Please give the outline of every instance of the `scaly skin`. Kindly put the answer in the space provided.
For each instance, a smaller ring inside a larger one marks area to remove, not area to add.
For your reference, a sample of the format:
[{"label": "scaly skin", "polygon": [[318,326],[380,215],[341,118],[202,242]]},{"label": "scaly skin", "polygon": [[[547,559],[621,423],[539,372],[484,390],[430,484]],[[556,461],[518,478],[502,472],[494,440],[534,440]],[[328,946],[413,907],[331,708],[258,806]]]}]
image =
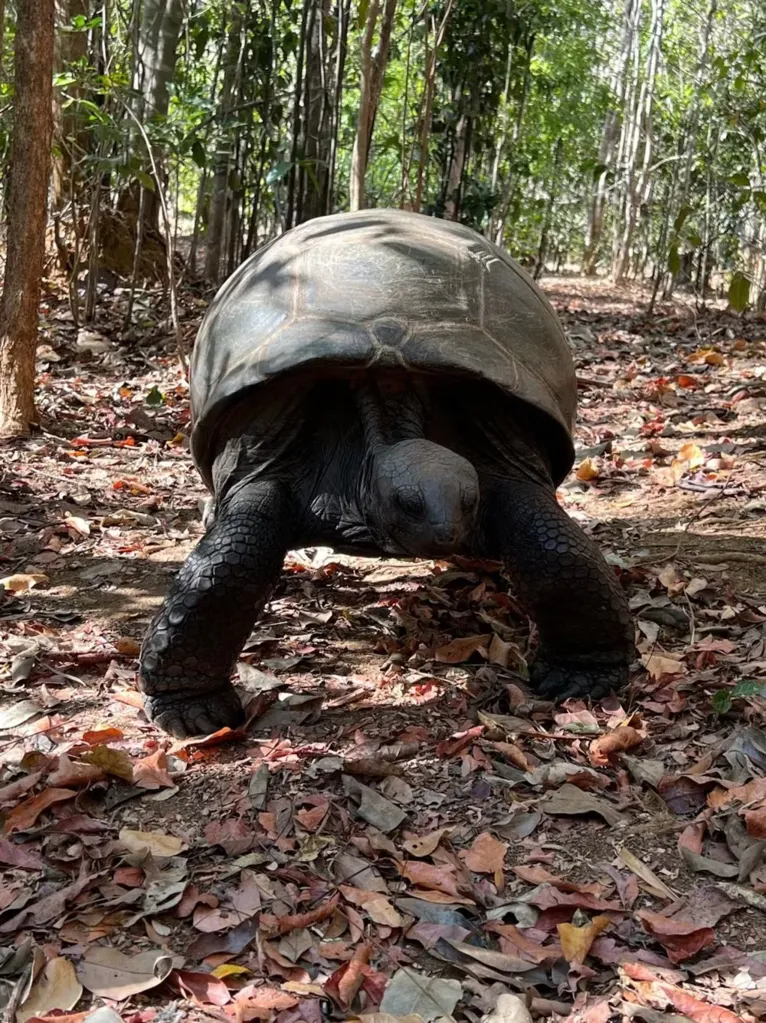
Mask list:
[{"label": "scaly skin", "polygon": [[161,609],[151,625],[141,650],[139,687],[145,695],[145,714],[162,729],[177,737],[210,733],[226,725],[234,727],[243,721],[242,705],[229,679],[238,656],[279,575],[292,535],[292,511],[286,489],[268,480],[243,484],[221,501],[214,522],[179,571]]},{"label": "scaly skin", "polygon": [[492,482],[486,505],[485,524],[488,548],[501,556],[507,572],[521,600],[538,626],[540,643],[536,658],[530,668],[531,682],[540,696],[560,700],[576,697],[601,698],[626,685],[629,666],[635,655],[634,630],[627,600],[614,573],[595,545],[558,505],[552,486],[514,479],[503,483]]}]

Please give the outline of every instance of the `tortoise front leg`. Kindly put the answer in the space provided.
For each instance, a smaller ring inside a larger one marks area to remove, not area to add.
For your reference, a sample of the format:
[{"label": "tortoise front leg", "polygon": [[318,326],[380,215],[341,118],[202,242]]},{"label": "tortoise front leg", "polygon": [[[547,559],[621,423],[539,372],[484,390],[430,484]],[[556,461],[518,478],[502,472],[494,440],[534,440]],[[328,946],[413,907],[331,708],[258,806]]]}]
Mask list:
[{"label": "tortoise front leg", "polygon": [[595,545],[557,503],[552,487],[515,479],[491,484],[485,506],[485,525],[488,548],[494,557],[499,553],[511,581],[538,628],[540,645],[530,669],[531,682],[540,695],[561,700],[573,697],[601,698],[625,685],[628,678],[628,668],[635,655],[633,623],[626,598],[613,571]]},{"label": "tortoise front leg", "polygon": [[226,496],[219,506],[215,520],[179,572],[143,643],[140,660],[139,687],[145,695],[145,714],[163,730],[178,737],[210,733],[226,725],[234,727],[243,721],[243,709],[229,677],[257,616],[277,579],[293,535],[292,512],[286,492],[274,482],[256,481],[243,484]]}]

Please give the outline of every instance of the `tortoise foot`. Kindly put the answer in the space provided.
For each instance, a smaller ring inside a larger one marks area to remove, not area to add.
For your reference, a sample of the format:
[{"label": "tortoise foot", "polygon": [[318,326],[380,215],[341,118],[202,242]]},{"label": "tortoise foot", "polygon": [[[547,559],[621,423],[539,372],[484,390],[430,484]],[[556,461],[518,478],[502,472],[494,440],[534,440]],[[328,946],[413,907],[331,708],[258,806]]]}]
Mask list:
[{"label": "tortoise foot", "polygon": [[599,700],[607,696],[612,692],[621,690],[628,682],[628,666],[624,663],[603,663],[549,658],[543,657],[538,658],[530,667],[530,676],[532,685],[539,696],[559,702],[574,698],[589,698],[593,700]]},{"label": "tortoise foot", "polygon": [[227,685],[207,693],[186,695],[177,691],[171,694],[146,695],[144,701],[144,709],[148,718],[162,730],[178,738],[184,738],[200,735],[208,735],[226,726],[234,728],[244,723],[245,717],[240,698],[231,685]]}]

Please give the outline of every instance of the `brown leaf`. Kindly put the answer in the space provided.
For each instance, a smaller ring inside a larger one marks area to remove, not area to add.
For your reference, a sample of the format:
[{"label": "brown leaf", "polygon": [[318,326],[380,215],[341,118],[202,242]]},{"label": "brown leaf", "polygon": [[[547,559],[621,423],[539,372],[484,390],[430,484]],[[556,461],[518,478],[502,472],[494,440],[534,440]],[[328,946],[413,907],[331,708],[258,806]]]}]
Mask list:
[{"label": "brown leaf", "polygon": [[126,955],[113,948],[91,947],[86,953],[78,968],[78,978],[85,988],[95,994],[118,1001],[160,985],[168,976],[172,968],[172,958],[168,955],[154,951],[143,952],[133,956]]},{"label": "brown leaf", "polygon": [[681,1013],[697,1023],[742,1023],[741,1017],[725,1008],[702,1001],[675,985],[666,982],[641,963],[626,962],[621,965],[622,973],[638,982],[638,993],[645,997],[644,1004],[653,1004],[664,1010],[668,1001]]},{"label": "brown leaf", "polygon": [[157,790],[163,787],[174,788],[174,783],[168,772],[167,754],[163,749],[136,762],[133,768],[133,785],[150,790]]},{"label": "brown leaf", "polygon": [[448,829],[442,828],[428,834],[411,838],[402,843],[403,849],[409,854],[418,858],[422,858],[431,855],[439,845],[444,835],[448,833]]},{"label": "brown leaf", "polygon": [[212,846],[219,845],[228,855],[237,856],[250,850],[255,839],[254,833],[249,825],[241,818],[227,818],[223,822],[217,821],[212,822],[206,826],[204,832],[206,841]]},{"label": "brown leaf", "polygon": [[560,945],[556,944],[543,945],[529,937],[528,933],[510,924],[497,923],[493,921],[485,924],[485,929],[501,935],[501,949],[508,954],[517,956],[532,963],[552,962],[561,957],[562,953]]},{"label": "brown leaf", "polygon": [[184,970],[173,970],[167,978],[167,982],[185,996],[190,996],[200,1004],[224,1005],[231,1001],[231,996],[225,983],[211,974]]},{"label": "brown leaf", "polygon": [[568,783],[563,785],[540,804],[545,812],[556,815],[580,815],[594,813],[604,818],[609,825],[614,826],[622,821],[622,816],[607,800],[585,791],[572,784]]},{"label": "brown leaf", "polygon": [[766,839],[766,805],[746,812],[744,816],[748,835],[757,839]]},{"label": "brown leaf", "polygon": [[449,865],[439,866],[424,863],[420,861],[408,861],[399,865],[399,871],[402,876],[425,888],[433,889],[451,896],[455,896],[459,894],[453,866]]},{"label": "brown leaf", "polygon": [[29,994],[17,1011],[15,1017],[16,1023],[24,1023],[28,1020],[42,1016],[52,1010],[68,1010],[74,1008],[82,994],[82,987],[78,980],[72,962],[62,957],[54,957],[47,962],[36,979]]},{"label": "brown leaf", "polygon": [[449,643],[436,649],[434,656],[436,660],[442,663],[455,664],[466,661],[481,648],[486,648],[491,638],[491,634],[483,634],[456,638]]},{"label": "brown leaf", "polygon": [[635,729],[629,726],[620,726],[590,743],[589,752],[590,762],[595,766],[603,767],[609,763],[610,757],[617,753],[633,748],[643,742],[643,736]]},{"label": "brown leaf", "polygon": [[362,985],[364,978],[364,968],[369,964],[370,947],[366,944],[362,944],[356,950],[352,959],[340,967],[329,977],[324,986],[325,993],[332,998],[341,1009],[348,1010]]},{"label": "brown leaf", "polygon": [[165,858],[178,855],[185,847],[185,843],[175,836],[156,831],[146,832],[129,829],[122,829],[119,834],[119,842],[132,853],[142,854],[151,853],[154,858]]},{"label": "brown leaf", "polygon": [[600,471],[595,461],[589,456],[582,460],[578,466],[575,474],[577,479],[584,481],[591,481],[599,477]]},{"label": "brown leaf", "polygon": [[489,832],[483,832],[477,836],[469,850],[463,850],[458,854],[469,869],[478,873],[494,874],[498,889],[502,888],[504,884],[502,872],[506,853],[508,849],[508,843],[501,842]]},{"label": "brown leaf", "polygon": [[273,937],[287,933],[292,930],[300,928],[310,927],[332,915],[340,897],[336,893],[322,905],[313,910],[307,912],[279,917],[269,914],[261,914],[260,921],[260,929],[267,937]]},{"label": "brown leaf", "polygon": [[602,931],[612,923],[610,917],[603,915],[597,915],[587,925],[579,926],[569,923],[562,923],[557,926],[563,956],[570,963],[583,963],[588,954],[595,939]]},{"label": "brown leaf", "polygon": [[18,573],[13,575],[0,579],[0,587],[4,588],[6,592],[16,593],[25,592],[35,587],[45,588],[49,584],[49,579],[45,574],[39,573]]},{"label": "brown leaf", "polygon": [[75,790],[64,788],[47,788],[42,792],[22,802],[9,813],[5,822],[5,831],[7,835],[16,831],[25,830],[33,826],[42,812],[51,806],[74,798],[78,794]]},{"label": "brown leaf", "polygon": [[83,741],[94,746],[107,744],[111,741],[115,741],[124,738],[124,733],[119,728],[112,727],[102,729],[86,731],[82,737]]},{"label": "brown leaf", "polygon": [[675,964],[695,955],[704,948],[715,943],[715,933],[711,927],[701,926],[697,923],[675,917],[667,917],[651,910],[639,910],[636,915],[646,930],[662,945],[671,961]]},{"label": "brown leaf", "polygon": [[106,776],[103,769],[97,765],[72,761],[65,753],[59,757],[57,768],[48,777],[49,783],[54,786],[71,786],[86,785],[94,781],[100,780]]},{"label": "brown leaf", "polygon": [[43,871],[44,865],[39,853],[25,845],[15,843],[0,837],[0,864],[33,871]]},{"label": "brown leaf", "polygon": [[124,751],[103,745],[99,745],[82,754],[82,760],[90,764],[96,765],[101,768],[107,773],[128,782],[133,782],[133,766],[128,754]]},{"label": "brown leaf", "polygon": [[340,889],[344,899],[356,906],[361,907],[374,922],[382,925],[397,928],[402,927],[404,922],[401,916],[385,895],[375,892],[371,892],[342,884]]}]

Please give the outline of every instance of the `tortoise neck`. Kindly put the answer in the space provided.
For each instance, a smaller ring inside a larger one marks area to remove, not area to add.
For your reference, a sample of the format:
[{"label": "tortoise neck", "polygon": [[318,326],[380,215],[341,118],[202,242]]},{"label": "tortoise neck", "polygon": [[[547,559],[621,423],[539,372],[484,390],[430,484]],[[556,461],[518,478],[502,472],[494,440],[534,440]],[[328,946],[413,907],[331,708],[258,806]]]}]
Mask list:
[{"label": "tortoise neck", "polygon": [[423,438],[424,419],[422,402],[410,384],[396,377],[372,376],[362,381],[355,391],[357,406],[362,420],[367,454],[372,456],[386,448],[405,440]]}]

